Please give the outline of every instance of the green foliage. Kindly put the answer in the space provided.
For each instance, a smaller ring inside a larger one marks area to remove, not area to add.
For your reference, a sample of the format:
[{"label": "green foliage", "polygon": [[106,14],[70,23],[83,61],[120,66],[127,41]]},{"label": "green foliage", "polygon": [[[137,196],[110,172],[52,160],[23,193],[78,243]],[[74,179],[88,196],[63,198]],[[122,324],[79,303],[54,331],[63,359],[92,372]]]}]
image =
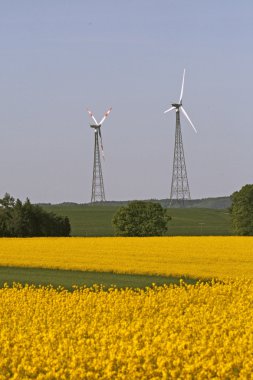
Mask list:
[{"label": "green foliage", "polygon": [[249,236],[253,236],[253,185],[247,184],[241,188],[241,190],[236,192],[232,194],[232,204],[230,210],[232,218],[232,226],[233,230],[236,235]]},{"label": "green foliage", "polygon": [[44,236],[69,236],[70,232],[70,225],[68,217],[63,218],[52,213],[47,212],[37,205],[32,205],[28,199],[23,203],[18,199],[16,200],[8,194],[5,194],[4,198],[0,200],[0,237],[21,237]]},{"label": "green foliage", "polygon": [[138,201],[134,201],[125,206],[121,207],[116,213],[113,218],[112,222],[115,228],[115,232],[117,236],[159,236],[167,234],[167,223],[171,218],[167,215],[167,211],[158,203]]}]

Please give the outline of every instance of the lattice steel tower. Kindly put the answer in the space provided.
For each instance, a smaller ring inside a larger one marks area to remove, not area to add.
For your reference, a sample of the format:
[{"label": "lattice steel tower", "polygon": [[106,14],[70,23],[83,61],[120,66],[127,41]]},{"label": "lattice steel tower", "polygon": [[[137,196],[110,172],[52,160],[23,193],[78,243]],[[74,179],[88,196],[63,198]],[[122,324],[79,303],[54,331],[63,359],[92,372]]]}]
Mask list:
[{"label": "lattice steel tower", "polygon": [[174,198],[179,205],[180,206],[184,206],[184,202],[186,199],[189,200],[191,199],[186,167],[184,153],[180,120],[180,114],[178,109],[176,112],[176,121],[175,140],[174,153],[173,166],[173,170],[171,186],[170,199],[170,205],[171,207]]},{"label": "lattice steel tower", "polygon": [[172,107],[165,111],[164,114],[172,110],[176,110],[176,121],[175,140],[172,178],[170,196],[170,207],[177,203],[180,207],[184,207],[185,203],[185,200],[189,200],[191,199],[186,167],[184,153],[182,136],[180,118],[180,110],[182,112],[194,130],[196,132],[197,132],[195,128],[188,115],[184,109],[182,105],[182,101],[184,85],[185,70],[184,70],[181,90],[179,102],[177,103],[172,103]]},{"label": "lattice steel tower", "polygon": [[[94,116],[91,111],[87,110],[89,114],[95,123],[89,126],[94,129],[94,154],[93,173],[92,186],[91,203],[99,202],[103,202],[106,200],[105,198],[104,183],[103,178],[101,161],[100,154],[100,149],[101,147],[102,156],[104,157],[103,145],[102,140],[101,127],[106,118],[110,113],[112,108],[110,108],[104,115],[100,123],[97,122]],[[100,140],[100,146],[99,143],[99,138]]]},{"label": "lattice steel tower", "polygon": [[[97,128],[95,128],[95,131],[94,156],[93,173],[92,188],[91,203],[98,202],[104,202],[105,200],[104,182],[103,181],[102,169],[100,157],[100,152],[98,136],[99,133]],[[90,126],[93,127],[95,126]]]}]

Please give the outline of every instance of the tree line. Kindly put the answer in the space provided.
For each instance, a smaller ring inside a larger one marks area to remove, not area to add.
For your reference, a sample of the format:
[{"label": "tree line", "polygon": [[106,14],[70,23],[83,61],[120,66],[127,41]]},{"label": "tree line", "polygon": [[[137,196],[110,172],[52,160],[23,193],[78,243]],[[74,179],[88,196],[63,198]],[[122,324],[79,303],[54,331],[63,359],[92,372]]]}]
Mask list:
[{"label": "tree line", "polygon": [[0,237],[33,237],[38,236],[42,237],[49,236],[69,236],[71,229],[70,223],[68,217],[64,217],[58,216],[51,212],[48,212],[38,205],[31,204],[30,200],[27,198],[23,204],[20,199],[15,199],[7,193],[0,201]]}]

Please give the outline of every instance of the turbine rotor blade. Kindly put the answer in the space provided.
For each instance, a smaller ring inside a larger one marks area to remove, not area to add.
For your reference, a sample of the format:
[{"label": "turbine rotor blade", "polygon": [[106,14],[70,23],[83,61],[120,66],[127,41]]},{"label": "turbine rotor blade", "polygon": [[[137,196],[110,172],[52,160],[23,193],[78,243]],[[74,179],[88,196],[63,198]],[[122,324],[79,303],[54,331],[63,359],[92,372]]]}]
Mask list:
[{"label": "turbine rotor blade", "polygon": [[172,110],[176,109],[177,108],[173,106],[173,107],[170,108],[165,111],[164,110],[164,114],[171,111]]},{"label": "turbine rotor blade", "polygon": [[181,104],[183,95],[184,85],[185,71],[185,70],[184,68],[183,74],[183,78],[182,82],[181,91],[180,95],[179,104]]},{"label": "turbine rotor blade", "polygon": [[98,123],[95,118],[91,111],[88,109],[87,110],[87,111],[91,118],[92,118],[96,125],[98,125]]},{"label": "turbine rotor blade", "polygon": [[102,136],[100,127],[99,126],[98,131],[100,139],[100,145],[103,158],[105,161],[104,151],[103,147]]},{"label": "turbine rotor blade", "polygon": [[109,107],[111,108],[107,111],[105,113],[99,124],[100,125],[104,124],[103,123],[110,113],[112,109],[112,107]]},{"label": "turbine rotor blade", "polygon": [[195,127],[190,119],[188,115],[182,106],[180,108],[182,111],[184,115],[189,122],[192,127],[197,134],[197,131]]}]

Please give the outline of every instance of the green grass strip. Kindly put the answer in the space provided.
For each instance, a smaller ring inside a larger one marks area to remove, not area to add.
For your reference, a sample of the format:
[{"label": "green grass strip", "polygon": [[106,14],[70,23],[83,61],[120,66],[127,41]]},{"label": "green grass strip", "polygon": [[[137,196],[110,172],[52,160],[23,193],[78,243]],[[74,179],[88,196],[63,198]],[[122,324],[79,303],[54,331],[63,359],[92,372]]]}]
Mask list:
[{"label": "green grass strip", "polygon": [[90,287],[95,284],[102,285],[107,288],[113,285],[122,288],[128,287],[135,288],[144,288],[147,286],[151,286],[154,282],[156,285],[173,284],[179,284],[181,278],[184,282],[193,284],[197,282],[196,279],[184,277],[147,275],[125,274],[120,274],[109,272],[82,271],[50,269],[34,268],[8,267],[0,267],[0,288],[6,283],[10,286],[12,286],[13,282],[24,284],[32,284],[37,286],[42,285],[51,285],[54,287],[62,286],[66,289],[71,290],[73,285]]}]

